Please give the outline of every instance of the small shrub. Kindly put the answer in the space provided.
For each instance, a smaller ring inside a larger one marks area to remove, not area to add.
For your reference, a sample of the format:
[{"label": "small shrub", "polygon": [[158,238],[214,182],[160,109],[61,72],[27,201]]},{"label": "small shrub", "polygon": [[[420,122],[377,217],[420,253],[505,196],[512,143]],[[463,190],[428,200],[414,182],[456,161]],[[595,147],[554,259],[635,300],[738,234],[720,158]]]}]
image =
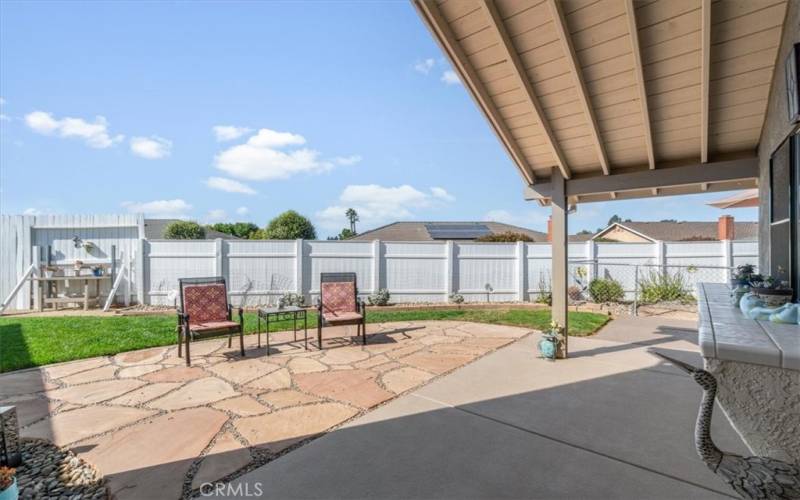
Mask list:
[{"label": "small shrub", "polygon": [[550,283],[550,276],[545,274],[544,272],[540,272],[538,282],[538,291],[537,296],[534,302],[541,304],[552,305],[552,293]]},{"label": "small shrub", "polygon": [[205,229],[196,222],[186,221],[176,221],[169,224],[166,228],[164,234],[164,238],[174,240],[178,239],[189,240],[199,240],[205,238]]},{"label": "small shrub", "polygon": [[378,290],[378,292],[368,296],[368,303],[371,305],[380,306],[384,306],[388,305],[390,298],[390,294],[387,288],[383,288]]},{"label": "small shrub", "polygon": [[496,233],[488,234],[475,239],[476,242],[515,242],[519,241],[526,242],[533,242],[534,240],[526,234],[519,232],[508,231],[501,233]]},{"label": "small shrub", "polygon": [[583,290],[579,287],[574,285],[569,287],[567,291],[569,299],[574,302],[583,301]]},{"label": "small shrub", "polygon": [[464,303],[465,299],[464,299],[463,295],[455,293],[449,295],[449,301],[452,303],[456,304],[460,304]]},{"label": "small shrub", "polygon": [[305,299],[304,295],[300,294],[290,293],[284,293],[279,300],[282,306],[288,306],[305,307]]},{"label": "small shrub", "polygon": [[644,303],[673,302],[678,302],[685,303],[694,301],[694,298],[689,291],[689,285],[684,278],[683,273],[679,271],[673,274],[652,271],[640,281],[640,300]]},{"label": "small shrub", "polygon": [[615,302],[621,302],[624,298],[624,290],[621,284],[617,281],[611,278],[606,279],[596,278],[589,283],[588,291],[592,301],[596,303]]}]

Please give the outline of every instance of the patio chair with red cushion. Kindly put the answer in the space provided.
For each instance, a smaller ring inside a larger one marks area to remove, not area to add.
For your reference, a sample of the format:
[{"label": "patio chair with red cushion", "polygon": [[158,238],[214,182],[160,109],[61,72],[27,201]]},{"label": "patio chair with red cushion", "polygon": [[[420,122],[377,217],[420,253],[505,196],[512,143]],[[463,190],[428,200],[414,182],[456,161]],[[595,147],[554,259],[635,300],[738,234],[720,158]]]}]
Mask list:
[{"label": "patio chair with red cushion", "polygon": [[226,282],[224,277],[211,277],[207,278],[189,278],[179,279],[180,305],[178,312],[178,356],[181,357],[181,347],[185,341],[186,359],[186,365],[190,367],[190,341],[219,336],[228,334],[228,347],[231,348],[232,334],[239,333],[241,355],[245,356],[243,339],[244,321],[242,308],[238,308],[238,322],[232,320],[232,307],[227,300]]},{"label": "patio chair with red cushion", "polygon": [[358,299],[355,273],[321,273],[320,282],[320,298],[317,303],[318,315],[318,344],[322,350],[322,330],[323,326],[357,325],[357,331],[362,337],[362,343],[366,345],[366,330],[365,326],[366,312],[366,307],[363,300]]}]

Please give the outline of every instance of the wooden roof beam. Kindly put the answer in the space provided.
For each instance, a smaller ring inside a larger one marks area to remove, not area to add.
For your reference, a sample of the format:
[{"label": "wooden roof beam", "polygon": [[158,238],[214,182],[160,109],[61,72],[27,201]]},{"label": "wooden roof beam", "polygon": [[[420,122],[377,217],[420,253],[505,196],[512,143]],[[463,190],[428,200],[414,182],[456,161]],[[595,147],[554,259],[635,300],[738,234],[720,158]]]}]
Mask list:
[{"label": "wooden roof beam", "polygon": [[532,168],[518,143],[506,125],[505,121],[495,105],[478,74],[469,62],[467,57],[434,0],[413,0],[414,5],[435,39],[448,57],[460,78],[492,126],[496,134],[511,156],[523,177],[528,183],[533,184],[537,181]]},{"label": "wooden roof beam", "polygon": [[559,1],[553,0],[548,0],[549,5],[558,37],[562,46],[563,51],[568,61],[568,67],[573,77],[578,96],[585,115],[602,170],[605,175],[609,175],[610,171],[607,156],[593,108],[589,100],[589,96],[578,60],[567,25],[565,17]]},{"label": "wooden roof beam", "polygon": [[701,163],[708,163],[709,136],[709,115],[710,111],[709,107],[710,63],[711,39],[711,0],[702,0],[701,17],[702,15],[701,34],[701,143]]},{"label": "wooden roof beam", "polygon": [[498,39],[500,48],[506,60],[512,67],[512,73],[532,109],[534,115],[544,131],[545,139],[555,159],[562,176],[566,179],[571,178],[571,173],[563,154],[535,93],[519,56],[506,30],[502,19],[495,5],[493,0],[481,0],[481,4],[490,25],[490,29]]},{"label": "wooden roof beam", "polygon": [[632,0],[625,0],[626,15],[628,23],[631,41],[635,70],[643,123],[644,132],[649,168],[654,170],[656,166],[654,154],[653,140],[645,82],[643,72],[643,68],[638,36],[638,29],[635,14],[635,7]]}]

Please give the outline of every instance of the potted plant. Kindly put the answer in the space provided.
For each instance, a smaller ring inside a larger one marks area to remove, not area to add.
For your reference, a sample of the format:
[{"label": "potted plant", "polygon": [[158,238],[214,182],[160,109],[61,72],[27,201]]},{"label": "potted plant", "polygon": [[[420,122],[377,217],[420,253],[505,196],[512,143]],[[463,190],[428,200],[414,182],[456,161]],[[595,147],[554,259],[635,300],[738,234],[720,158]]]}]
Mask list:
[{"label": "potted plant", "polygon": [[555,320],[551,321],[549,331],[545,332],[537,345],[541,357],[554,362],[559,352],[560,346],[563,340],[563,327]]},{"label": "potted plant", "polygon": [[0,466],[0,500],[17,500],[19,496],[18,488],[15,475],[15,469],[3,466]]},{"label": "potted plant", "polygon": [[749,286],[750,279],[755,273],[755,268],[753,264],[748,264],[738,265],[732,276],[731,283],[732,288],[745,287]]},{"label": "potted plant", "polygon": [[750,277],[749,284],[751,292],[756,296],[763,300],[765,306],[770,307],[779,307],[791,301],[793,291],[786,281],[780,281],[769,275],[754,274]]}]

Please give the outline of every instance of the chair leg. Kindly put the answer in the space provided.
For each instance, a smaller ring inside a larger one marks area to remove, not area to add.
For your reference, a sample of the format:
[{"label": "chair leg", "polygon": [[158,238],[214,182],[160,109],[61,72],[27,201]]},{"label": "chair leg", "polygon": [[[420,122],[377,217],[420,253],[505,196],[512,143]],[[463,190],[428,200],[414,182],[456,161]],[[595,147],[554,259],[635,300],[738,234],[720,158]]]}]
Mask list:
[{"label": "chair leg", "polygon": [[232,332],[230,332],[229,335],[228,344],[228,348],[231,348],[232,344]]},{"label": "chair leg", "polygon": [[178,355],[179,358],[182,357],[182,347],[183,339],[182,334],[183,330],[183,326],[182,325],[177,328],[176,327],[177,333]]},{"label": "chair leg", "polygon": [[245,357],[244,343],[243,340],[243,329],[240,329],[239,335],[240,339],[240,346],[241,356],[244,357]]},{"label": "chair leg", "polygon": [[323,349],[322,342],[322,330],[321,319],[318,319],[317,329],[318,345],[319,349],[321,350]]},{"label": "chair leg", "polygon": [[362,336],[362,345],[366,345],[366,327],[365,322],[362,318],[361,328]]},{"label": "chair leg", "polygon": [[187,367],[191,365],[190,358],[190,339],[191,337],[190,332],[188,329],[184,332],[185,340],[186,362]]}]

